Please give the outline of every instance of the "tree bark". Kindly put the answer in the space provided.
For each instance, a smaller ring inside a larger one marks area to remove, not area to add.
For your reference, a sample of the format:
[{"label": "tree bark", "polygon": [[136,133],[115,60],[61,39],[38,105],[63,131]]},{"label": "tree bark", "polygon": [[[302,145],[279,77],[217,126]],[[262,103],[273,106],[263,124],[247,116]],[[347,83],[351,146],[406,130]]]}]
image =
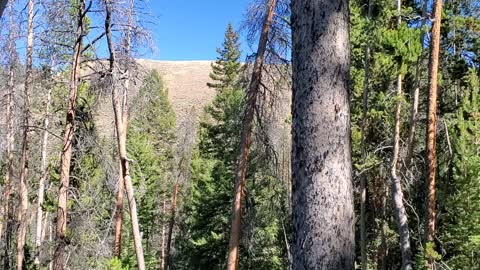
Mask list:
[{"label": "tree bark", "polygon": [[292,166],[293,214],[293,270],[317,269],[354,269],[354,216],[350,130],[349,85],[350,78],[349,13],[349,5],[347,0],[332,1],[322,0],[293,0],[292,5],[292,31],[293,43],[292,56],[293,78]]},{"label": "tree bark", "polygon": [[105,0],[106,11],[105,28],[110,56],[109,78],[112,86],[112,102],[115,120],[115,124],[117,133],[117,141],[118,145],[119,161],[121,165],[121,171],[125,186],[130,212],[132,227],[132,231],[137,261],[137,268],[140,270],[144,270],[145,266],[142,242],[138,220],[137,208],[134,196],[134,190],[129,171],[129,162],[127,158],[126,147],[126,126],[123,122],[123,119],[127,119],[125,115],[122,118],[120,106],[118,91],[115,85],[114,64],[115,66],[115,51],[111,35],[111,10],[112,0]]},{"label": "tree bark", "polygon": [[[400,60],[398,64],[397,85],[396,97],[397,99],[395,114],[395,123],[393,143],[393,150],[391,166],[391,183],[392,201],[394,209],[394,213],[400,237],[400,247],[402,259],[402,270],[412,270],[411,261],[411,254],[410,237],[407,213],[403,201],[404,197],[401,183],[401,179],[397,171],[400,147],[401,116],[401,111],[402,103],[401,98],[403,95],[402,82],[403,84],[403,77],[401,70],[402,61]],[[396,0],[397,14],[397,27],[400,27],[401,21],[401,0]]]},{"label": "tree bark", "polygon": [[21,169],[19,185],[19,204],[18,215],[17,248],[17,269],[22,270],[23,267],[24,251],[26,232],[26,214],[28,206],[28,191],[27,187],[28,165],[28,143],[29,121],[30,114],[29,109],[29,94],[32,90],[33,84],[32,61],[33,61],[33,41],[34,35],[33,28],[34,0],[29,0],[28,5],[28,15],[27,38],[26,67],[26,75],[24,89],[24,106],[23,139],[22,148]]},{"label": "tree bark", "polygon": [[85,0],[79,1],[77,15],[78,13],[77,24],[75,34],[76,38],[73,50],[72,59],[72,64],[70,74],[69,96],[66,117],[66,123],[64,129],[64,135],[61,155],[60,174],[60,186],[58,194],[58,201],[56,227],[56,238],[57,246],[53,257],[54,270],[63,270],[64,266],[64,258],[65,249],[68,240],[66,236],[67,216],[67,206],[71,159],[72,155],[72,141],[74,132],[76,101],[77,97],[79,80],[79,73],[81,60],[82,44],[84,27],[83,22],[85,14]]},{"label": "tree bark", "polygon": [[177,177],[173,193],[172,200],[171,210],[171,214],[169,222],[167,237],[166,249],[166,253],[164,269],[166,270],[170,269],[171,265],[171,247],[173,231],[175,220],[177,204],[178,195],[179,191],[179,177]]},{"label": "tree bark", "polygon": [[45,109],[44,130],[42,145],[41,156],[41,160],[40,177],[38,191],[37,211],[36,224],[36,237],[35,239],[36,251],[34,263],[38,266],[40,264],[39,257],[39,250],[43,241],[44,236],[45,232],[45,226],[43,214],[43,210],[42,206],[44,201],[45,189],[45,185],[47,177],[47,150],[48,142],[49,112],[49,108],[51,101],[51,89],[49,89],[47,96],[47,101]]},{"label": "tree bark", "polygon": [[[432,26],[430,59],[429,66],[429,84],[428,107],[428,120],[426,144],[427,146],[427,187],[426,198],[427,204],[426,237],[427,242],[434,242],[435,238],[435,223],[436,215],[435,206],[436,202],[435,195],[436,159],[436,130],[437,96],[438,64],[440,45],[440,34],[441,22],[442,4],[442,0],[436,0],[434,7],[434,21]],[[434,258],[430,257],[428,261],[428,267],[433,270],[434,264]]]},{"label": "tree bark", "polygon": [[16,58],[16,50],[15,52],[16,45],[15,34],[12,29],[13,22],[13,3],[10,1],[9,8],[9,22],[10,28],[8,40],[8,48],[9,60],[7,89],[8,89],[6,114],[7,128],[7,152],[5,185],[2,204],[2,212],[0,216],[3,220],[0,223],[0,239],[4,241],[5,245],[3,264],[4,269],[10,269],[10,253],[9,255],[12,233],[13,207],[11,198],[13,194],[12,185],[12,179],[14,175],[14,170],[13,157],[15,145],[14,122],[14,96],[15,92],[14,77],[14,69]]},{"label": "tree bark", "polygon": [[[125,182],[122,173],[122,165],[119,161],[119,171],[118,186],[116,207],[115,218],[115,228],[114,251],[114,256],[119,258],[121,255],[122,223],[123,223],[123,208],[124,188]],[[122,107],[122,124],[125,131],[121,135],[122,144],[126,144],[126,131],[128,127],[128,100],[129,78],[128,74],[129,68],[127,65],[124,87]],[[133,18],[134,0],[130,0],[129,16],[126,37],[126,46],[125,50],[128,58],[130,57],[131,43],[131,30],[133,26]]]},{"label": "tree bark", "polygon": [[[423,51],[423,42],[425,35],[425,31],[421,30],[420,36],[420,40],[422,48],[419,59],[417,60],[416,67],[415,77],[414,88],[412,95],[413,99],[410,117],[410,126],[407,144],[407,154],[405,160],[405,169],[409,169],[413,157],[415,141],[416,124],[418,117],[419,95],[420,87],[421,67]],[[426,22],[426,12],[427,2],[424,0],[422,8],[422,22],[420,27],[422,30]]]},{"label": "tree bark", "polygon": [[[361,143],[361,153],[364,160],[366,160],[367,156],[367,151],[365,143],[365,134],[367,123],[368,99],[369,91],[368,87],[369,83],[369,75],[370,53],[370,45],[367,39],[367,44],[365,48],[364,59],[364,81],[363,88],[362,105],[361,132],[362,136]],[[368,262],[367,257],[366,220],[366,203],[367,183],[365,174],[362,174],[360,178],[360,207],[361,211],[360,216],[360,227],[361,249],[361,269],[366,270]],[[372,9],[372,5],[370,0],[368,2],[368,9],[367,20],[370,21],[371,17]]]},{"label": "tree bark", "polygon": [[227,270],[236,270],[238,265],[239,249],[241,225],[242,213],[242,200],[245,184],[245,179],[249,152],[252,139],[252,130],[254,114],[259,89],[261,81],[263,65],[267,42],[271,24],[273,20],[274,11],[276,4],[276,0],[269,0],[268,4],[266,17],[263,26],[259,42],[251,80],[246,99],[246,105],[241,134],[240,147],[240,153],[239,160],[236,172],[234,191],[234,197],[232,207],[232,216],[230,236],[228,252]]}]

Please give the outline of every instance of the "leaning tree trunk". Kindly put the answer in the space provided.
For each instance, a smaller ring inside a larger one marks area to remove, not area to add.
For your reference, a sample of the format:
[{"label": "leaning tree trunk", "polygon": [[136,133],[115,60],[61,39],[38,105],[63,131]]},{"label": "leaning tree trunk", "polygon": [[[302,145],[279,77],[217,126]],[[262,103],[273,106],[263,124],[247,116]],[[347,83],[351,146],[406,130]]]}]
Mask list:
[{"label": "leaning tree trunk", "polygon": [[[119,258],[121,254],[122,225],[123,221],[123,201],[125,189],[124,190],[125,183],[124,178],[122,174],[122,165],[119,161],[119,167],[118,186],[115,215],[115,227],[114,250],[114,256]],[[126,131],[128,127],[128,101],[129,77],[129,71],[130,67],[128,64],[125,74],[124,90],[123,94],[122,111],[122,126],[125,131],[121,135],[121,143],[126,145]],[[134,0],[130,0],[130,4],[128,18],[128,24],[127,28],[125,50],[128,61],[130,61],[131,41],[131,31],[133,27],[133,18]],[[116,136],[120,136],[118,132]]]},{"label": "leaning tree trunk", "polygon": [[[367,44],[365,48],[364,57],[364,82],[363,86],[362,107],[361,130],[362,137],[361,140],[361,154],[363,159],[366,160],[367,158],[366,140],[365,135],[367,123],[368,98],[369,94],[369,80],[370,48],[369,40],[367,40]],[[365,174],[360,175],[360,207],[361,211],[360,216],[360,228],[361,250],[361,269],[366,270],[368,262],[366,248],[367,250],[366,227],[366,203],[367,183]],[[372,4],[370,0],[368,2],[368,10],[367,19],[370,20],[372,11]]]},{"label": "leaning tree trunk", "polygon": [[239,249],[242,212],[242,198],[244,190],[249,151],[252,139],[252,127],[258,92],[260,87],[262,74],[263,65],[267,42],[271,24],[273,20],[274,11],[276,4],[276,0],[269,0],[267,8],[268,8],[261,34],[258,47],[251,80],[246,99],[246,106],[242,126],[240,145],[240,153],[238,165],[236,172],[234,191],[234,198],[232,206],[232,216],[227,265],[227,270],[236,270],[238,265]]},{"label": "leaning tree trunk", "polygon": [[292,5],[292,32],[293,42],[292,57],[293,79],[292,164],[293,214],[293,270],[318,269],[354,269],[354,211],[350,132],[349,83],[350,54],[349,39],[349,4],[347,0],[332,1],[322,0],[293,0]]},{"label": "leaning tree trunk", "polygon": [[17,270],[23,270],[24,249],[26,234],[26,223],[28,203],[27,176],[28,176],[28,143],[29,121],[30,114],[29,111],[29,94],[32,90],[33,84],[32,61],[33,55],[33,26],[34,4],[34,0],[29,0],[28,7],[27,45],[26,60],[26,76],[24,88],[24,105],[23,140],[22,147],[21,170],[19,188],[19,200],[18,219],[17,246]]},{"label": "leaning tree trunk", "polygon": [[137,208],[134,194],[134,190],[129,171],[129,162],[127,158],[126,147],[126,125],[123,124],[123,120],[117,88],[115,86],[116,79],[114,75],[115,71],[114,69],[115,61],[115,51],[111,34],[111,10],[112,0],[105,0],[106,12],[105,25],[105,29],[110,56],[109,63],[109,82],[112,86],[112,102],[114,113],[119,157],[119,161],[121,165],[121,176],[123,177],[128,201],[132,226],[132,231],[137,262],[137,266],[139,270],[145,270],[145,265],[141,235],[138,220]]},{"label": "leaning tree trunk", "polygon": [[[400,247],[402,259],[402,270],[412,270],[411,261],[411,256],[410,237],[407,213],[403,201],[404,199],[400,176],[398,174],[398,163],[400,147],[401,114],[401,107],[402,103],[401,98],[403,94],[402,86],[403,76],[400,70],[402,63],[400,60],[398,64],[397,85],[397,90],[396,94],[397,98],[395,114],[395,123],[393,145],[393,150],[391,166],[391,183],[392,201],[394,209],[394,213],[400,237]],[[397,27],[399,27],[401,23],[401,18],[400,14],[401,10],[401,0],[396,0],[397,10]]]},{"label": "leaning tree trunk", "polygon": [[64,266],[64,256],[67,239],[66,237],[67,217],[67,206],[70,171],[70,167],[72,155],[72,141],[74,133],[75,116],[76,102],[78,90],[80,65],[81,61],[82,43],[84,27],[83,22],[85,14],[85,0],[81,0],[78,6],[78,12],[77,25],[75,33],[76,39],[73,49],[72,60],[72,64],[70,74],[69,97],[64,132],[63,144],[61,153],[60,176],[60,186],[58,194],[58,200],[56,226],[56,236],[57,246],[53,257],[54,270],[63,270]]},{"label": "leaning tree trunk", "polygon": [[425,0],[422,6],[422,22],[420,28],[422,29],[420,35],[421,51],[419,59],[417,60],[416,67],[414,85],[414,89],[412,95],[413,99],[411,111],[410,116],[410,125],[408,138],[407,143],[407,153],[405,159],[405,168],[407,171],[410,167],[411,161],[413,157],[415,141],[416,123],[418,119],[419,95],[420,87],[421,69],[421,65],[423,61],[422,54],[423,56],[423,41],[425,36],[425,32],[423,28],[426,22],[426,15],[427,1]]},{"label": "leaning tree trunk", "polygon": [[[435,239],[435,187],[436,165],[436,130],[437,96],[438,64],[440,45],[440,30],[441,24],[442,2],[441,0],[436,0],[434,8],[434,19],[431,36],[431,45],[429,69],[429,84],[428,107],[428,120],[426,144],[427,146],[427,175],[428,179],[427,186],[428,189],[426,193],[427,209],[428,213],[426,223],[426,241],[432,243]],[[434,260],[431,256],[428,260],[428,267],[433,270]]]}]

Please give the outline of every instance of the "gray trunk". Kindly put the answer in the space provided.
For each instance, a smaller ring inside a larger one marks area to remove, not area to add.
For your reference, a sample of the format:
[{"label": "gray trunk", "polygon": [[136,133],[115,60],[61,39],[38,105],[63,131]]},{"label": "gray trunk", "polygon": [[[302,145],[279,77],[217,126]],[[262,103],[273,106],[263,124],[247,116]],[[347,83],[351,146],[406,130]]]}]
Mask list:
[{"label": "gray trunk", "polygon": [[320,0],[297,0],[292,2],[293,70],[293,122],[292,177],[293,207],[293,269],[354,269],[354,220],[350,134],[349,79],[350,52],[349,47],[349,17],[347,0],[332,1]]}]

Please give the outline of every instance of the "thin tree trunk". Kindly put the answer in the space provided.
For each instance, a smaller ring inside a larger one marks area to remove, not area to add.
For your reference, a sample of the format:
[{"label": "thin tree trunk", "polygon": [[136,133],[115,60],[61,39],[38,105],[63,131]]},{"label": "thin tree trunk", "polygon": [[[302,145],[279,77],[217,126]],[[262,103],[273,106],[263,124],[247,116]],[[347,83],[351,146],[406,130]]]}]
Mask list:
[{"label": "thin tree trunk", "polygon": [[166,212],[166,201],[164,198],[163,202],[162,215],[162,228],[161,253],[160,270],[164,270],[165,269],[164,264],[165,266],[165,217],[164,219]]},{"label": "thin tree trunk", "polygon": [[49,108],[51,101],[51,89],[49,89],[47,96],[47,101],[45,109],[44,130],[42,146],[41,155],[41,164],[39,185],[38,192],[37,212],[36,223],[36,237],[35,239],[36,251],[34,263],[38,266],[40,263],[39,258],[40,254],[39,253],[40,247],[43,241],[45,229],[43,214],[43,210],[42,206],[44,201],[45,187],[47,176],[47,150],[48,140],[49,112]]},{"label": "thin tree trunk", "polygon": [[412,95],[413,99],[410,117],[410,126],[407,144],[407,154],[405,160],[405,169],[409,169],[413,155],[414,151],[415,139],[415,131],[416,124],[418,117],[419,95],[420,88],[421,68],[422,59],[423,51],[423,42],[425,35],[425,31],[422,30],[426,22],[426,13],[427,1],[425,0],[422,6],[422,20],[421,27],[420,40],[422,48],[419,59],[417,60],[416,67],[415,76],[414,89]]},{"label": "thin tree trunk", "polygon": [[10,269],[10,247],[12,234],[13,208],[11,197],[13,194],[12,187],[13,169],[14,171],[13,157],[15,142],[15,136],[13,128],[14,126],[14,96],[15,92],[14,79],[14,69],[16,54],[15,50],[16,44],[12,26],[14,22],[13,13],[13,3],[10,1],[9,8],[9,22],[10,28],[8,40],[9,66],[7,87],[8,91],[7,100],[6,118],[7,124],[7,153],[5,187],[3,198],[2,212],[0,216],[1,218],[5,218],[0,224],[0,237],[5,243],[4,259],[3,263],[4,265],[4,269]]},{"label": "thin tree trunk", "polygon": [[179,177],[177,177],[177,181],[176,181],[173,193],[172,200],[171,210],[171,214],[169,222],[167,237],[166,249],[166,253],[164,269],[167,270],[171,268],[171,246],[173,231],[175,220],[177,204],[178,195],[179,191]]},{"label": "thin tree trunk", "polygon": [[[137,261],[137,266],[139,270],[145,270],[145,265],[143,251],[142,242],[138,220],[137,208],[134,196],[134,190],[129,171],[129,162],[127,158],[126,148],[126,127],[123,123],[120,107],[120,103],[117,89],[115,85],[114,67],[115,63],[115,51],[111,35],[111,8],[112,0],[105,0],[106,10],[105,28],[110,56],[110,65],[109,72],[110,82],[112,85],[112,103],[114,112],[119,156],[119,161],[121,165],[121,171],[124,181],[130,212],[132,227],[132,231]],[[125,139],[122,139],[124,135]]]},{"label": "thin tree trunk", "polygon": [[84,30],[83,21],[85,14],[85,0],[79,1],[78,10],[77,27],[75,33],[76,39],[73,50],[71,71],[70,72],[70,80],[68,106],[66,116],[66,122],[64,130],[63,146],[62,146],[60,170],[60,186],[58,194],[58,200],[56,226],[56,236],[57,246],[53,258],[55,270],[64,270],[64,255],[67,242],[66,236],[67,218],[67,206],[71,159],[72,155],[72,141],[74,133],[75,116],[76,102],[78,90],[80,65],[81,59],[83,32]]},{"label": "thin tree trunk", "polygon": [[[114,252],[114,256],[119,258],[121,255],[122,225],[123,223],[123,208],[124,188],[125,182],[122,173],[122,165],[119,161],[119,171],[118,186],[116,207],[115,218],[115,229]],[[116,135],[121,137],[122,144],[126,144],[126,131],[128,127],[128,100],[129,78],[128,71],[129,73],[129,66],[127,66],[124,87],[122,107],[122,124],[125,131],[121,134]],[[130,56],[131,44],[131,30],[133,26],[133,18],[134,0],[130,0],[130,5],[128,23],[128,27],[126,37],[126,54],[129,60]]]},{"label": "thin tree trunk", "polygon": [[[367,39],[367,44],[365,48],[364,61],[364,82],[363,86],[362,109],[361,132],[362,136],[361,145],[361,150],[363,159],[366,160],[367,156],[367,151],[365,143],[365,134],[367,123],[368,99],[369,91],[368,87],[369,83],[369,75],[370,53],[370,45]],[[366,249],[367,251],[366,226],[366,202],[367,184],[365,173],[360,178],[360,206],[361,210],[360,219],[360,227],[361,249],[361,269],[366,270],[368,263]],[[368,9],[367,20],[370,21],[372,9],[371,1],[369,0],[368,3]]]},{"label": "thin tree trunk", "polygon": [[350,79],[349,5],[347,0],[332,1],[326,0],[293,0],[292,5],[292,36],[293,40],[292,59],[293,74],[292,169],[293,213],[293,270],[318,269],[333,270],[354,269],[354,202],[353,197],[350,131],[349,83]]},{"label": "thin tree trunk", "polygon": [[[434,21],[432,26],[430,59],[429,68],[429,85],[428,108],[428,120],[426,144],[427,146],[427,174],[428,178],[427,185],[428,188],[426,193],[427,209],[428,213],[426,223],[427,223],[426,230],[427,242],[433,243],[435,239],[435,221],[436,217],[435,206],[436,201],[435,196],[436,159],[436,131],[437,95],[438,63],[440,44],[440,30],[441,24],[442,2],[441,0],[436,0],[434,7]],[[428,267],[433,270],[434,262],[434,258],[430,257],[428,261]]]},{"label": "thin tree trunk", "polygon": [[[410,238],[407,213],[402,199],[404,199],[400,176],[398,174],[398,164],[400,148],[401,115],[401,111],[402,103],[401,98],[403,95],[403,91],[402,86],[403,76],[400,70],[403,63],[399,61],[397,80],[397,90],[396,94],[397,100],[395,114],[395,125],[393,143],[393,150],[391,168],[391,183],[392,201],[398,230],[400,237],[400,247],[402,259],[402,270],[412,270],[411,261],[411,253]],[[401,0],[396,0],[397,14],[397,27],[400,27],[401,21]]]},{"label": "thin tree trunk", "polygon": [[23,266],[24,252],[26,233],[26,223],[28,203],[27,177],[28,175],[28,143],[29,121],[30,114],[29,111],[29,94],[32,90],[33,84],[32,61],[33,61],[33,40],[34,36],[33,29],[34,0],[29,0],[28,7],[27,45],[26,60],[26,76],[24,88],[24,109],[23,138],[22,149],[21,168],[19,188],[19,201],[18,218],[17,247],[17,269],[22,270]]},{"label": "thin tree trunk", "polygon": [[240,147],[240,154],[238,166],[236,172],[234,191],[234,198],[232,206],[232,216],[227,265],[227,270],[236,270],[238,265],[239,249],[241,225],[242,213],[242,198],[244,190],[249,151],[252,139],[252,130],[255,107],[256,107],[257,96],[261,82],[263,65],[267,42],[276,4],[276,0],[269,0],[267,10],[265,21],[262,29],[250,84],[246,98],[246,105],[241,134]]}]

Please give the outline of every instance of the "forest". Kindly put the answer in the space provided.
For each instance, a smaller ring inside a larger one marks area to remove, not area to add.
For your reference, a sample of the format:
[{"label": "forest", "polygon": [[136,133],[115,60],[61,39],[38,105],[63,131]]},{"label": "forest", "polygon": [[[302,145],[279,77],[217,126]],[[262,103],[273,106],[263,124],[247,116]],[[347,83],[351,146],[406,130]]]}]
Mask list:
[{"label": "forest", "polygon": [[[244,15],[240,26],[226,23],[223,41],[216,48],[217,58],[208,63],[208,78],[200,83],[193,79],[189,102],[171,98],[185,86],[163,71],[145,63],[145,53],[155,47],[151,29],[170,26],[157,24],[149,9],[164,1],[129,0],[0,0],[0,269],[185,270],[189,269],[328,270],[379,269],[480,270],[480,1],[467,0],[249,0],[248,9],[234,11]],[[200,100],[201,88],[212,93],[210,100]],[[241,41],[247,42],[252,52],[243,52]]]}]

